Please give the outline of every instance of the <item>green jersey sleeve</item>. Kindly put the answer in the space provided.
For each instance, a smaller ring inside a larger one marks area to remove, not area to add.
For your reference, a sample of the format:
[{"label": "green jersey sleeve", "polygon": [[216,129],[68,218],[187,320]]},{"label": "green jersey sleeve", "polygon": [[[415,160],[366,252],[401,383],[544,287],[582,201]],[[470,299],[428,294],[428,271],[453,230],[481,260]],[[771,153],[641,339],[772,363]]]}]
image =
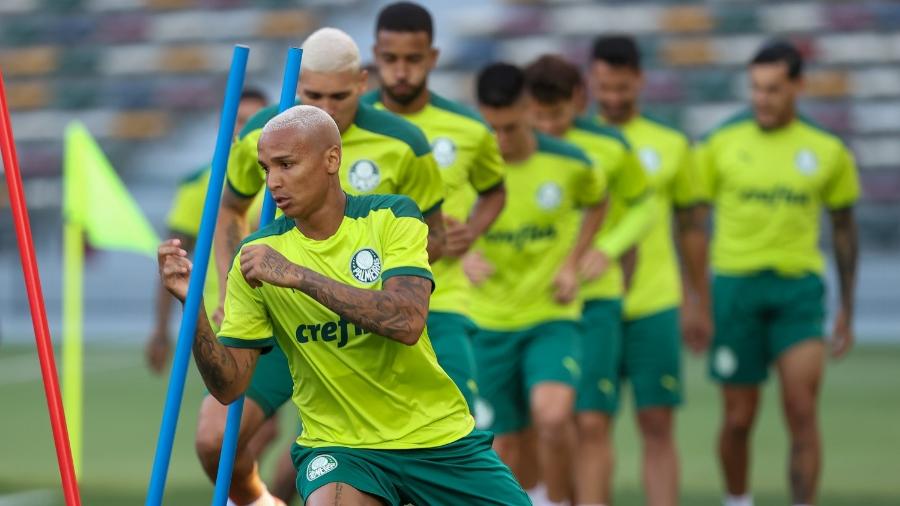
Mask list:
[{"label": "green jersey sleeve", "polygon": [[383,221],[383,268],[381,277],[383,282],[394,276],[418,276],[431,280],[434,288],[434,281],[430,266],[428,262],[427,243],[428,229],[414,203],[406,199],[401,199],[398,205],[394,206],[390,215]]},{"label": "green jersey sleeve", "polygon": [[585,170],[582,173],[576,189],[575,199],[578,207],[586,207],[595,205],[601,202],[605,196],[607,188],[607,182],[606,177],[600,170],[595,170],[589,166],[585,166]]},{"label": "green jersey sleeve", "polygon": [[170,230],[192,237],[197,237],[205,196],[205,185],[199,185],[192,181],[179,185],[166,220],[167,225]]},{"label": "green jersey sleeve", "polygon": [[503,182],[505,175],[505,167],[496,140],[490,131],[485,128],[479,147],[475,162],[472,169],[469,174],[469,183],[474,187],[477,192],[482,193],[495,187]]},{"label": "green jersey sleeve", "polygon": [[417,204],[423,215],[427,215],[439,209],[443,201],[444,195],[443,181],[436,162],[430,150],[418,156],[410,149],[404,159],[401,171],[400,185],[397,189],[397,193],[409,196]]},{"label": "green jersey sleeve", "polygon": [[247,282],[240,269],[240,253],[237,253],[227,279],[227,289],[224,308],[225,317],[218,335],[220,342],[229,347],[252,348],[261,348],[266,352],[275,344],[272,324],[262,299],[260,289],[254,289]]},{"label": "green jersey sleeve", "polygon": [[853,205],[859,197],[860,193],[860,186],[858,178],[858,173],[853,154],[845,147],[842,145],[836,161],[835,170],[824,188],[823,200],[829,209],[839,209],[849,207]]},{"label": "green jersey sleeve", "polygon": [[718,184],[713,156],[712,147],[708,141],[704,141],[697,145],[692,154],[692,159],[695,169],[695,174],[698,180],[698,199],[707,202],[712,202],[715,196],[717,184]]},{"label": "green jersey sleeve", "polygon": [[685,208],[695,204],[701,200],[701,195],[700,180],[697,173],[690,146],[685,141],[685,145],[675,166],[675,171],[671,183],[671,189],[672,201],[675,207]]},{"label": "green jersey sleeve", "polygon": [[255,197],[265,183],[264,173],[259,166],[258,159],[257,143],[261,134],[261,129],[250,132],[232,145],[229,157],[227,171],[227,184],[232,191],[242,197],[249,199]]},{"label": "green jersey sleeve", "polygon": [[619,170],[615,171],[615,179],[610,181],[610,192],[619,198],[627,205],[632,205],[646,196],[649,191],[649,184],[645,173],[639,160],[633,151],[629,147],[623,154],[620,160],[620,166]]}]

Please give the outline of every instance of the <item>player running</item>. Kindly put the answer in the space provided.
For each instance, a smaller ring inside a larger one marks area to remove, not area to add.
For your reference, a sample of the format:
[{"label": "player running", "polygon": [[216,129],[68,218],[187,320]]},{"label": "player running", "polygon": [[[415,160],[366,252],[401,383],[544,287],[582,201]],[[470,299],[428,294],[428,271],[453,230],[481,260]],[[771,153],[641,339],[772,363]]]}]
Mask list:
[{"label": "player running", "polygon": [[826,351],[823,341],[824,300],[823,257],[818,247],[821,208],[829,210],[840,289],[840,308],[835,320],[831,350],[834,357],[843,356],[853,345],[854,290],[857,260],[857,239],[853,208],[860,192],[854,157],[840,139],[797,113],[796,99],[801,90],[803,60],[797,49],[785,42],[773,42],[760,49],[750,64],[751,110],[737,115],[706,135],[698,151],[698,160],[716,216],[712,247],[714,336],[709,356],[710,375],[721,384],[724,411],[718,446],[727,494],[725,506],[752,506],[748,476],[750,436],[759,404],[760,388],[773,364],[779,374],[783,409],[790,439],[789,480],[793,505],[814,505],[822,458],[817,409]]},{"label": "player running", "polygon": [[446,239],[443,258],[432,265],[437,287],[431,299],[428,327],[439,363],[462,391],[470,408],[474,409],[477,390],[476,373],[471,341],[476,329],[469,317],[469,293],[471,286],[463,271],[460,259],[497,217],[503,208],[506,196],[503,183],[504,167],[493,134],[476,112],[436,94],[427,87],[428,75],[435,66],[439,51],[433,47],[433,27],[431,14],[420,5],[408,2],[398,2],[385,7],[378,15],[374,56],[382,86],[380,90],[367,94],[362,101],[399,114],[422,129],[430,143],[444,182],[445,198],[442,208],[446,229]]},{"label": "player running", "polygon": [[580,372],[581,342],[579,323],[582,306],[579,296],[579,266],[601,224],[605,208],[603,173],[593,170],[587,155],[575,146],[536,132],[529,126],[524,74],[518,67],[496,63],[479,72],[476,88],[480,111],[495,132],[506,167],[507,204],[494,225],[478,241],[464,263],[475,287],[472,293],[471,314],[479,329],[474,341],[484,409],[479,415],[479,423],[496,433],[495,449],[518,476],[529,463],[520,459],[526,429],[533,425],[537,434],[538,462],[552,504],[566,504],[571,498],[571,438],[576,390]]},{"label": "player running", "polygon": [[[191,254],[200,226],[200,221],[211,169],[207,165],[180,182],[167,219],[168,235],[169,239],[179,239],[184,249]],[[149,368],[155,373],[160,374],[165,368],[171,355],[172,343],[169,334],[169,327],[172,297],[160,283],[157,288],[155,297],[154,330],[148,338],[145,347],[145,355]],[[243,91],[240,97],[234,132],[234,138],[250,118],[266,105],[267,101],[266,97],[261,91],[248,88]],[[218,293],[218,278],[213,267],[207,276],[204,290],[207,300],[215,301]],[[212,260],[210,265],[214,267]]]},{"label": "player running", "polygon": [[[443,239],[443,222],[440,210],[443,194],[442,182],[425,136],[415,126],[390,113],[358,104],[366,83],[366,74],[361,68],[358,47],[346,33],[332,28],[322,28],[305,40],[299,98],[306,104],[322,108],[336,121],[341,132],[343,147],[342,167],[339,175],[343,189],[351,194],[398,193],[411,197],[424,215],[429,228],[429,254],[432,259],[439,257]],[[259,500],[270,500],[271,496],[259,476],[253,455],[244,451],[245,445],[263,422],[290,400],[293,388],[288,362],[277,346],[272,352],[262,357],[247,392],[230,495],[235,504],[244,505]],[[226,190],[223,195],[215,242],[217,252],[234,251],[246,232],[246,210],[263,184],[265,176],[258,164],[256,146],[264,125],[277,111],[269,107],[250,120],[230,155]],[[227,408],[210,396],[203,400],[197,434],[197,451],[204,468],[211,480],[215,477],[226,418]],[[216,255],[220,274],[230,266],[232,256]]]},{"label": "player running", "polygon": [[[259,138],[259,161],[266,173],[266,183],[284,216],[242,241],[228,276],[225,317],[217,340],[205,315],[200,316],[193,350],[197,366],[212,396],[227,405],[248,389],[261,354],[271,351],[276,342],[288,357],[295,387],[292,397],[303,420],[303,430],[293,448],[298,487],[307,506],[331,505],[434,504],[528,505],[527,497],[490,447],[491,435],[474,429],[474,422],[458,389],[438,365],[425,330],[429,296],[433,288],[426,247],[428,230],[414,201],[402,195],[348,196],[342,189],[340,174],[342,153],[340,128],[325,111],[311,106],[297,106],[268,121]],[[175,239],[159,247],[160,272],[167,289],[184,302],[191,265]]]},{"label": "player running", "polygon": [[623,272],[618,260],[648,234],[655,220],[658,206],[641,165],[630,146],[618,130],[602,125],[589,118],[577,118],[585,89],[578,68],[558,56],[544,55],[526,68],[527,89],[530,97],[532,122],[544,133],[567,140],[583,149],[591,158],[597,170],[602,171],[609,183],[610,204],[607,218],[594,244],[585,257],[583,268],[588,278],[600,277],[587,283],[581,291],[585,301],[583,315],[584,340],[582,373],[576,406],[578,433],[578,450],[575,469],[577,498],[581,504],[601,504],[607,500],[612,454],[610,439],[612,418],[618,407],[618,382],[622,349],[622,302],[625,282]]}]

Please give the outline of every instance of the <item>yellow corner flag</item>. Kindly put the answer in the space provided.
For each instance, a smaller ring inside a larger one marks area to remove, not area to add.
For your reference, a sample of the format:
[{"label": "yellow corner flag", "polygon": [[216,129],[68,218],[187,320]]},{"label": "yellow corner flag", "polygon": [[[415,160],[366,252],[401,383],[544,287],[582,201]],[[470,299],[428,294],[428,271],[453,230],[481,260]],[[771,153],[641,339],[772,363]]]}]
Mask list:
[{"label": "yellow corner flag", "polygon": [[82,433],[83,301],[83,272],[84,236],[94,248],[131,251],[154,257],[160,240],[102,151],[84,125],[77,121],[69,124],[65,132],[63,177],[64,191],[63,216],[64,237],[63,262],[63,399],[76,474],[80,474],[81,466]]}]

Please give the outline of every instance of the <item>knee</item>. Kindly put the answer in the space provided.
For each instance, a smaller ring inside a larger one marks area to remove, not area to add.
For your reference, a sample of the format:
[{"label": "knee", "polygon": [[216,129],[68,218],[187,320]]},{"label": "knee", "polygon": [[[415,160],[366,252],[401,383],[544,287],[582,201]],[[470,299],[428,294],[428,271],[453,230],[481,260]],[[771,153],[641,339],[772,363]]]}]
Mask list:
[{"label": "knee", "polygon": [[807,433],[816,429],[817,422],[816,407],[814,399],[792,399],[785,402],[784,410],[787,424],[792,434],[797,435]]},{"label": "knee", "polygon": [[743,438],[748,438],[752,429],[755,417],[753,411],[733,409],[726,411],[723,424],[723,431],[728,437]]},{"label": "knee", "polygon": [[538,433],[538,437],[542,440],[556,440],[564,437],[567,431],[570,430],[573,415],[570,407],[562,406],[545,406],[543,409],[537,410],[532,414],[534,423]]},{"label": "knee", "polygon": [[673,425],[671,411],[646,411],[638,414],[638,420],[639,426],[644,443],[649,446],[659,446],[668,445],[673,442]]},{"label": "knee", "polygon": [[195,440],[195,449],[199,459],[205,469],[215,469],[217,468],[222,445],[222,438],[223,434],[220,431],[210,430],[198,431]]},{"label": "knee", "polygon": [[611,422],[611,418],[606,415],[590,413],[577,416],[577,426],[579,442],[588,443],[608,443]]}]

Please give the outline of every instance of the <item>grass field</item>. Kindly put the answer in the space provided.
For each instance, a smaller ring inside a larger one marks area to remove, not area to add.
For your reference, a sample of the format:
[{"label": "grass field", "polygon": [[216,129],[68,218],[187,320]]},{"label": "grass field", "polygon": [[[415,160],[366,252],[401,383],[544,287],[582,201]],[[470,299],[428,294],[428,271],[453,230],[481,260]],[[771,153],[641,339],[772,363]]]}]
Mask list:
[{"label": "grass field", "polygon": [[[827,460],[822,481],[820,506],[900,506],[900,347],[860,347],[847,359],[829,368],[821,407]],[[139,348],[92,346],[86,350],[84,463],[81,487],[85,506],[142,505],[151,466],[165,393],[165,380],[153,377],[143,366]],[[0,505],[62,505],[52,441],[36,356],[31,347],[1,346],[0,355]],[[718,505],[719,477],[714,458],[714,436],[718,422],[718,402],[715,390],[705,377],[701,360],[687,357],[687,402],[680,417],[678,431],[682,457],[683,505]],[[168,480],[166,505],[210,504],[212,488],[206,481],[195,459],[192,442],[198,402],[204,391],[195,370],[191,370]],[[759,506],[788,504],[785,483],[785,439],[777,403],[777,392],[770,386],[765,395],[765,406],[754,437],[753,489]],[[642,505],[638,474],[638,450],[630,411],[623,413],[617,427],[616,506]],[[282,425],[285,445],[294,422],[285,415]],[[271,454],[262,469],[270,477]]]}]

